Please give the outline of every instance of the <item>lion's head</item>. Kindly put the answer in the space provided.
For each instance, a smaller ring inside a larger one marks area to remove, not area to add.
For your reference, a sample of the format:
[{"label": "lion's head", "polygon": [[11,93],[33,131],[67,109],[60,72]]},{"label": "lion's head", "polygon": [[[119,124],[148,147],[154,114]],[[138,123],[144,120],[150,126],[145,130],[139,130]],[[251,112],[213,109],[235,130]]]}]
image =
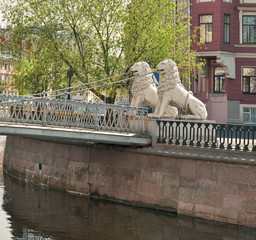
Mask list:
[{"label": "lion's head", "polygon": [[152,72],[151,71],[151,69],[149,65],[149,64],[143,61],[139,62],[138,62],[133,65],[130,69],[130,70],[135,76],[142,75],[148,73]]},{"label": "lion's head", "polygon": [[158,72],[164,74],[169,73],[178,72],[178,68],[176,64],[173,60],[168,59],[168,60],[161,61],[157,66],[157,68],[156,66]]},{"label": "lion's head", "polygon": [[177,84],[181,84],[181,82],[179,76],[178,68],[176,64],[173,60],[168,59],[168,60],[161,61],[157,66],[157,70],[162,76],[162,77],[159,83],[158,90],[158,95],[161,97],[163,93],[169,90],[169,89],[173,89]]},{"label": "lion's head", "polygon": [[134,81],[132,87],[132,93],[133,97],[137,92],[148,87],[149,85],[154,84],[154,82],[152,76],[151,69],[149,66],[149,64],[143,61],[142,61],[134,64],[130,69],[130,70],[134,75],[135,76]]}]

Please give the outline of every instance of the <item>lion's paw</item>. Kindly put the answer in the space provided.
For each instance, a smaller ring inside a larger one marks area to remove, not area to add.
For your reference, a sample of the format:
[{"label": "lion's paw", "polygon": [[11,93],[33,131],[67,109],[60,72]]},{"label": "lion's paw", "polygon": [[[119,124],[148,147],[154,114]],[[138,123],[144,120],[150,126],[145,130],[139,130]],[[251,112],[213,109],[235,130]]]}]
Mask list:
[{"label": "lion's paw", "polygon": [[146,116],[149,118],[157,118],[157,115],[153,113],[151,113]]},{"label": "lion's paw", "polygon": [[172,118],[170,119],[175,118],[176,118],[177,115],[164,114],[163,117],[164,118]]}]

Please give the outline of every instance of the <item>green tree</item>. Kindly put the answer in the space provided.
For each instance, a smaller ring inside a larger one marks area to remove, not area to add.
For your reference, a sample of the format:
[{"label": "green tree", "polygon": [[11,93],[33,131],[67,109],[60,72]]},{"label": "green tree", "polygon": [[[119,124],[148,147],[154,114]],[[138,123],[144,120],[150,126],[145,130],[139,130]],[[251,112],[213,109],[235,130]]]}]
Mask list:
[{"label": "green tree", "polygon": [[[163,59],[170,58],[176,61],[183,77],[187,78],[195,70],[197,54],[190,49],[191,41],[189,30],[190,25],[185,16],[181,6],[176,6],[175,1],[165,0],[134,0],[130,1],[118,0],[57,0],[53,1],[47,0],[3,0],[0,4],[13,28],[7,30],[11,40],[8,44],[2,43],[1,49],[7,49],[11,50],[16,61],[14,68],[15,72],[15,84],[20,93],[30,92],[35,93],[68,86],[67,70],[72,69],[74,73],[72,80],[72,86],[82,83],[88,83],[111,76],[126,72],[135,62],[143,60],[154,66]],[[96,88],[92,91],[102,99],[113,102],[115,98],[117,88],[127,87],[126,83],[119,85],[112,85],[105,88]],[[109,82],[119,80],[109,78]],[[96,86],[89,83],[89,87]]]},{"label": "green tree", "polygon": [[[119,70],[123,68],[122,28],[123,24],[122,19],[123,12],[125,6],[122,0],[106,1],[96,0],[92,1],[88,0],[60,0],[56,1],[44,0],[18,0],[11,0],[9,5],[7,2],[1,3],[13,28],[9,30],[13,44],[4,47],[12,48],[13,54],[16,58],[15,71],[16,88],[22,93],[25,89],[34,92],[39,92],[46,90],[67,86],[67,70],[72,69],[75,74],[72,80],[73,85],[81,83],[89,83],[96,80],[115,75]],[[109,87],[106,92],[110,99],[113,100],[115,96],[115,87]],[[95,89],[94,92],[102,98],[104,98],[100,89]]]},{"label": "green tree", "polygon": [[182,79],[189,79],[191,74],[195,71],[196,68],[201,68],[203,63],[199,61],[197,53],[190,48],[195,35],[194,30],[191,31],[190,19],[188,13],[189,9],[189,5],[183,1],[167,0],[142,0],[144,1],[134,0],[127,7],[127,12],[124,30],[125,34],[125,38],[124,42],[125,48],[125,58],[128,65],[132,65],[135,62],[143,60],[149,63],[153,68],[161,61],[165,59],[172,59],[177,63]]}]

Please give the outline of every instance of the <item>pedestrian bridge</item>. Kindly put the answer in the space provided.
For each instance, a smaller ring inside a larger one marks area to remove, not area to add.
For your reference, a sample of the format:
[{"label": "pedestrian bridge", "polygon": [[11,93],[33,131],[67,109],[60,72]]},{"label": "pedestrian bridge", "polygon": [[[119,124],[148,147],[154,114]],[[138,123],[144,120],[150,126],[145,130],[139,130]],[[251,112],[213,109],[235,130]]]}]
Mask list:
[{"label": "pedestrian bridge", "polygon": [[227,150],[250,151],[256,151],[256,125],[232,124],[219,124],[212,121],[195,121],[191,120],[187,121],[175,119],[162,119],[154,120],[147,118],[148,109],[142,108],[137,108],[125,106],[101,103],[88,103],[66,100],[43,98],[38,98],[19,96],[10,96],[0,95],[0,135],[12,135],[39,139],[69,143],[83,144],[88,142],[142,147],[153,146],[157,143],[164,144],[171,144],[187,146],[195,146],[203,148],[217,148]]},{"label": "pedestrian bridge", "polygon": [[147,114],[147,110],[143,108],[135,108],[110,104],[96,103],[87,103],[74,101],[45,98],[39,98],[20,96],[16,96],[0,95],[0,135],[13,135],[34,138],[66,142],[77,142],[81,143],[88,142],[97,142],[102,143],[123,145],[146,146],[151,145],[151,137],[145,134],[145,118]]}]

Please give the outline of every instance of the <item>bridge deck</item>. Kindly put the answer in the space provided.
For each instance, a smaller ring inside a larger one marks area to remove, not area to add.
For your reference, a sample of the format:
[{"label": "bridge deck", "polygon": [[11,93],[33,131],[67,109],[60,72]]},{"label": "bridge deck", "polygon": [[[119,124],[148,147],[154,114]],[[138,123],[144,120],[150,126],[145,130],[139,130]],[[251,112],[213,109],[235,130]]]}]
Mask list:
[{"label": "bridge deck", "polygon": [[150,146],[152,141],[150,136],[136,133],[118,132],[100,131],[92,129],[65,128],[61,127],[52,127],[37,125],[11,124],[9,123],[0,123],[0,135],[12,135],[31,138],[43,140],[54,141],[66,143],[75,143],[82,144],[90,142],[100,143],[107,144],[113,144],[129,146],[137,146],[141,147]]}]

